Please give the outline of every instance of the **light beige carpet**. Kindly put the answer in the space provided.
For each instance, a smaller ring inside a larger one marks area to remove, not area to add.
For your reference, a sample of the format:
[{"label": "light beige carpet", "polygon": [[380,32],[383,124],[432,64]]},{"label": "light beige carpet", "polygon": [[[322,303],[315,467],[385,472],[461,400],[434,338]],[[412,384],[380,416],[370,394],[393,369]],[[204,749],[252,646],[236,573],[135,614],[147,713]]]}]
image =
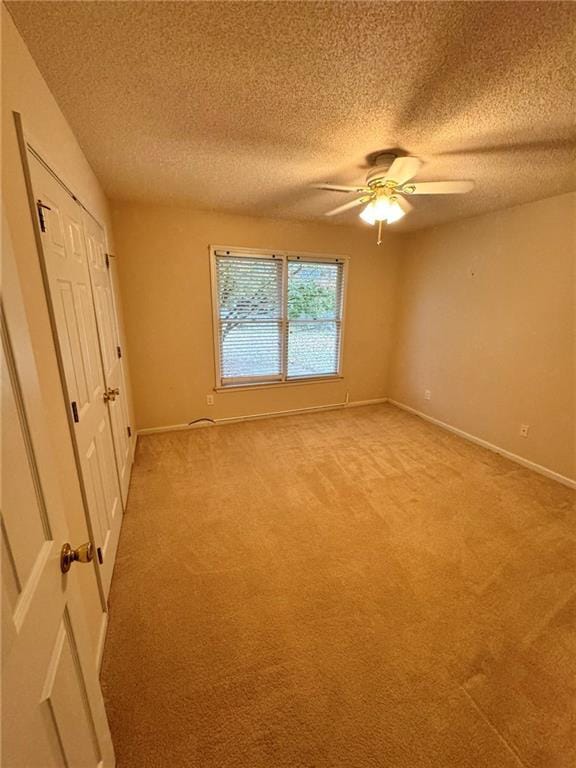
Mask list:
[{"label": "light beige carpet", "polygon": [[574,492],[394,408],[383,405],[141,437],[111,593],[110,623],[103,667],[103,682],[119,768],[175,767],[216,768],[563,768],[575,765],[576,542]]}]

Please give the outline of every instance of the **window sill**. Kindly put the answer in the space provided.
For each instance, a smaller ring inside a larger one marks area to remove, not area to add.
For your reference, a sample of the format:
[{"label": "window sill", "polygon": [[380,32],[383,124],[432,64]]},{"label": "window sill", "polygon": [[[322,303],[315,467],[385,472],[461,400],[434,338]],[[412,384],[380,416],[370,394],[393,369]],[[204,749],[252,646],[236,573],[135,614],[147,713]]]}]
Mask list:
[{"label": "window sill", "polygon": [[236,384],[217,386],[213,388],[215,392],[222,392],[257,389],[273,389],[287,387],[299,386],[313,384],[327,383],[337,381],[342,381],[345,376],[339,375],[311,378],[304,378],[287,381],[273,382],[259,382],[240,384]]}]

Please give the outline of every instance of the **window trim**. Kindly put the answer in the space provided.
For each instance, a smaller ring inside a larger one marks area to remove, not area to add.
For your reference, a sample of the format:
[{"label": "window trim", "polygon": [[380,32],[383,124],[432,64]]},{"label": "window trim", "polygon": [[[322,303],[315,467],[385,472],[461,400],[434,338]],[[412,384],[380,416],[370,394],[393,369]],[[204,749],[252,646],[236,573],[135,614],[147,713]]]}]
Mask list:
[{"label": "window trim", "polygon": [[[343,379],[343,355],[345,335],[349,255],[303,252],[288,250],[250,248],[218,245],[209,245],[212,312],[212,324],[215,382],[214,391],[237,391],[243,389],[269,388],[331,382]],[[286,310],[288,289],[287,268],[283,267],[282,273],[283,317],[282,322],[282,376],[275,380],[270,378],[258,381],[258,376],[251,379],[247,376],[240,381],[223,384],[221,374],[219,333],[219,312],[217,288],[216,254],[224,250],[227,255],[247,258],[255,256],[259,258],[280,259],[284,262],[301,259],[310,262],[323,262],[332,263],[336,261],[343,263],[342,279],[340,329],[338,365],[336,373],[319,376],[306,376],[287,378],[287,340],[286,327],[288,323]]]}]

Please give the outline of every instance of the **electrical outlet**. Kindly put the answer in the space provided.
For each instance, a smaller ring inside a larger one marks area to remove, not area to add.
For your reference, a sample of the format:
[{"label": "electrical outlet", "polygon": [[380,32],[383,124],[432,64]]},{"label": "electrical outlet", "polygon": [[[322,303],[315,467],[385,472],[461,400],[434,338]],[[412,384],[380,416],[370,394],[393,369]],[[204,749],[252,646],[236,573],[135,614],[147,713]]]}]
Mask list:
[{"label": "electrical outlet", "polygon": [[521,425],[520,428],[520,435],[525,438],[528,437],[529,429],[529,425]]},{"label": "electrical outlet", "polygon": [[214,404],[214,395],[210,394],[209,393],[206,397],[206,401],[208,406],[213,406]]},{"label": "electrical outlet", "polygon": [[431,400],[431,391],[429,390],[425,390],[424,393],[424,399],[427,400]]}]

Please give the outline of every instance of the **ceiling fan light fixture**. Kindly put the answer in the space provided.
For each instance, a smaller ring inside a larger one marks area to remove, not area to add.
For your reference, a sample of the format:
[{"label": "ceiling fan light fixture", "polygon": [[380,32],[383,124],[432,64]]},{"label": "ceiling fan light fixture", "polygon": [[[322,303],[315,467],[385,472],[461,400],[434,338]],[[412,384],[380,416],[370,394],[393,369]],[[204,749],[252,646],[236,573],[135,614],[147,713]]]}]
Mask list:
[{"label": "ceiling fan light fixture", "polygon": [[374,214],[376,221],[386,221],[388,217],[390,209],[390,200],[386,197],[377,197],[373,204],[374,206]]},{"label": "ceiling fan light fixture", "polygon": [[376,221],[374,213],[374,207],[372,201],[361,210],[359,217],[369,225],[374,225]]},{"label": "ceiling fan light fixture", "polygon": [[378,197],[369,203],[360,213],[359,216],[366,222],[371,225],[375,224],[378,221],[387,221],[390,211],[390,203],[387,197]]},{"label": "ceiling fan light fixture", "polygon": [[394,223],[399,220],[405,216],[405,212],[401,207],[397,200],[392,200],[389,206],[387,218],[387,223],[390,224]]},{"label": "ceiling fan light fixture", "polygon": [[372,226],[378,223],[378,245],[382,244],[382,224],[395,224],[414,208],[407,198],[417,194],[422,196],[452,194],[461,194],[471,191],[475,183],[469,180],[429,181],[418,182],[412,181],[422,166],[422,162],[419,158],[408,156],[398,156],[393,152],[379,152],[369,158],[378,164],[367,174],[365,186],[349,186],[330,184],[315,185],[316,188],[347,193],[354,193],[358,196],[346,203],[326,212],[325,216],[334,216],[348,211],[352,208],[358,208],[360,219]]}]

